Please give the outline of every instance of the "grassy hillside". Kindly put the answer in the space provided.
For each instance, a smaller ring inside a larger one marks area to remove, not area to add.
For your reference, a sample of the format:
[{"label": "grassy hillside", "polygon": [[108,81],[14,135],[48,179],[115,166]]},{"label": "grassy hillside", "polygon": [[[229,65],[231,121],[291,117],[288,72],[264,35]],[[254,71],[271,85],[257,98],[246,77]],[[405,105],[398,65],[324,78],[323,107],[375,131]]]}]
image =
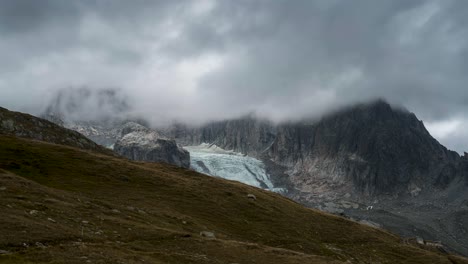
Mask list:
[{"label": "grassy hillside", "polygon": [[[168,165],[131,162],[114,156],[48,143],[0,135],[0,263],[468,263],[465,259],[425,250],[401,243],[401,239],[389,233],[306,208],[279,195],[242,184],[211,177]],[[203,230],[213,232],[217,238],[207,238],[200,235]],[[247,194],[254,194],[257,200],[249,199]]]},{"label": "grassy hillside", "polygon": [[67,129],[51,122],[28,114],[18,112],[10,111],[4,108],[0,107],[0,134],[14,135],[19,137],[39,140],[64,145],[105,153],[110,155],[114,155],[111,151],[95,143],[81,134],[75,131]]}]

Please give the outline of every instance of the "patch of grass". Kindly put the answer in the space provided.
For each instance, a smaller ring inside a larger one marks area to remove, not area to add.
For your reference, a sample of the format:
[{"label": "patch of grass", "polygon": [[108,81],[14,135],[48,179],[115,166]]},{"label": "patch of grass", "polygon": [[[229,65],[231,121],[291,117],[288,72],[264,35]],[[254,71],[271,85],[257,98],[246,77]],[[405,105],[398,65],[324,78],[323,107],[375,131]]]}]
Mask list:
[{"label": "patch of grass", "polygon": [[[0,249],[10,251],[11,255],[0,255],[0,263],[85,263],[89,261],[93,263],[343,263],[347,261],[354,263],[468,263],[464,258],[445,255],[400,243],[400,238],[382,230],[369,227],[342,218],[306,208],[282,196],[239,183],[202,175],[195,172],[164,164],[132,162],[118,157],[57,145],[8,136],[0,136],[0,200]],[[215,232],[216,239],[208,239],[200,236],[201,231]],[[256,201],[246,198],[250,193],[257,197]]]}]

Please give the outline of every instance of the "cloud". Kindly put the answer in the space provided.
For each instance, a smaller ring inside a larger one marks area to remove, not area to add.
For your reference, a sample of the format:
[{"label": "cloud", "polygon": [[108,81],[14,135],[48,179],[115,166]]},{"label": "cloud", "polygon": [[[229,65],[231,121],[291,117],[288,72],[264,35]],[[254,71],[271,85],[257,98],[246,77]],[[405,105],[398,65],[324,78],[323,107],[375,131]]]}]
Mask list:
[{"label": "cloud", "polygon": [[454,118],[446,120],[425,123],[425,125],[432,135],[437,138],[447,146],[448,148],[459,152],[459,153],[468,152],[468,138],[466,132],[468,129],[468,119],[461,117],[454,117]]},{"label": "cloud", "polygon": [[[254,112],[277,121],[320,115],[341,106],[380,97],[385,98],[393,104],[402,105],[414,112],[427,123],[445,122],[466,113],[468,109],[467,73],[468,67],[468,4],[462,1],[408,0],[381,1],[363,0],[347,1],[343,0],[213,1],[153,1],[145,0],[127,1],[94,0],[88,1],[32,0],[0,1],[0,104],[5,107],[37,113],[44,109],[59,89],[70,87],[86,87],[97,90],[117,88],[133,103],[131,111],[146,115],[155,123],[163,123],[175,119],[185,122],[198,123],[214,119],[228,118]],[[467,121],[461,118],[464,128]]]}]

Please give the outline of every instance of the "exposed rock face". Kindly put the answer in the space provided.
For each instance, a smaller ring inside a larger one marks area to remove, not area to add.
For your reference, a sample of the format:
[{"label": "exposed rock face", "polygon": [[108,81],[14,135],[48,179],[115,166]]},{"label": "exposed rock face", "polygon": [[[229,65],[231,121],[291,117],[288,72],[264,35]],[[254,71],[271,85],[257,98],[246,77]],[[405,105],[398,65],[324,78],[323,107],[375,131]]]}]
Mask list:
[{"label": "exposed rock face", "polygon": [[115,143],[121,136],[121,132],[120,128],[121,124],[110,125],[106,124],[98,124],[94,122],[90,123],[90,122],[77,122],[73,123],[65,123],[64,126],[70,129],[78,132],[84,135],[88,138],[97,143],[112,150]]},{"label": "exposed rock face", "polygon": [[158,133],[143,126],[129,121],[122,129],[122,138],[117,141],[114,146],[114,151],[132,160],[156,162],[163,162],[173,164],[180,167],[189,168],[190,164],[190,153],[178,145],[175,141],[164,138]]},{"label": "exposed rock face", "polygon": [[360,105],[331,114],[316,122],[301,122],[276,125],[249,117],[244,119],[216,122],[194,129],[184,129],[180,126],[172,130],[171,135],[184,144],[213,143],[223,148],[240,152],[257,157],[266,157],[287,168],[293,182],[300,191],[311,192],[320,185],[326,185],[335,190],[342,187],[349,191],[368,195],[391,194],[408,191],[412,185],[420,188],[427,185],[448,184],[455,178],[466,175],[467,171],[462,168],[460,156],[455,152],[448,150],[437,142],[428,132],[421,121],[413,114],[405,110],[396,109],[381,100],[370,104]]},{"label": "exposed rock face", "polygon": [[211,143],[228,150],[232,150],[257,157],[268,150],[275,139],[276,131],[276,127],[270,122],[266,120],[259,120],[250,116],[245,118],[211,123],[199,128],[191,128],[184,125],[178,124],[164,132],[184,145],[197,145],[203,143]]},{"label": "exposed rock face", "polygon": [[393,109],[386,103],[379,101],[369,105],[363,105],[341,111],[325,118],[313,125],[305,125],[299,124],[282,126],[276,139],[270,150],[270,156],[279,163],[291,166],[298,172],[300,180],[316,176],[332,178],[334,182],[352,182],[355,190],[369,194],[393,193],[406,189],[412,183],[419,185],[434,184],[438,177],[447,167],[458,166],[459,160],[459,155],[453,151],[449,151],[435,140],[427,131],[422,122],[417,119],[415,115],[403,110]]}]

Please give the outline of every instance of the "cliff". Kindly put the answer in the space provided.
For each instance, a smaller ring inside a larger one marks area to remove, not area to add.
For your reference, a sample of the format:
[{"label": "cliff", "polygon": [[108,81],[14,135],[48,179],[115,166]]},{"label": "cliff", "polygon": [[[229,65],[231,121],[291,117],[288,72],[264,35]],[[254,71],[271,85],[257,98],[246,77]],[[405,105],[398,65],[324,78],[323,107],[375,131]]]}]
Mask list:
[{"label": "cliff", "polygon": [[265,157],[287,168],[291,179],[299,190],[308,191],[314,184],[325,183],[331,186],[346,186],[346,191],[362,193],[369,195],[408,192],[414,186],[421,188],[428,185],[440,186],[448,184],[456,177],[463,177],[468,171],[463,169],[461,157],[455,152],[448,150],[430,135],[422,123],[413,113],[393,107],[381,100],[370,103],[358,105],[336,112],[316,121],[298,122],[275,125],[267,121],[250,117],[211,123],[198,128],[189,128],[178,126],[172,129],[169,134],[184,145],[195,145],[201,143],[213,143],[225,149],[237,151],[256,157]]}]

